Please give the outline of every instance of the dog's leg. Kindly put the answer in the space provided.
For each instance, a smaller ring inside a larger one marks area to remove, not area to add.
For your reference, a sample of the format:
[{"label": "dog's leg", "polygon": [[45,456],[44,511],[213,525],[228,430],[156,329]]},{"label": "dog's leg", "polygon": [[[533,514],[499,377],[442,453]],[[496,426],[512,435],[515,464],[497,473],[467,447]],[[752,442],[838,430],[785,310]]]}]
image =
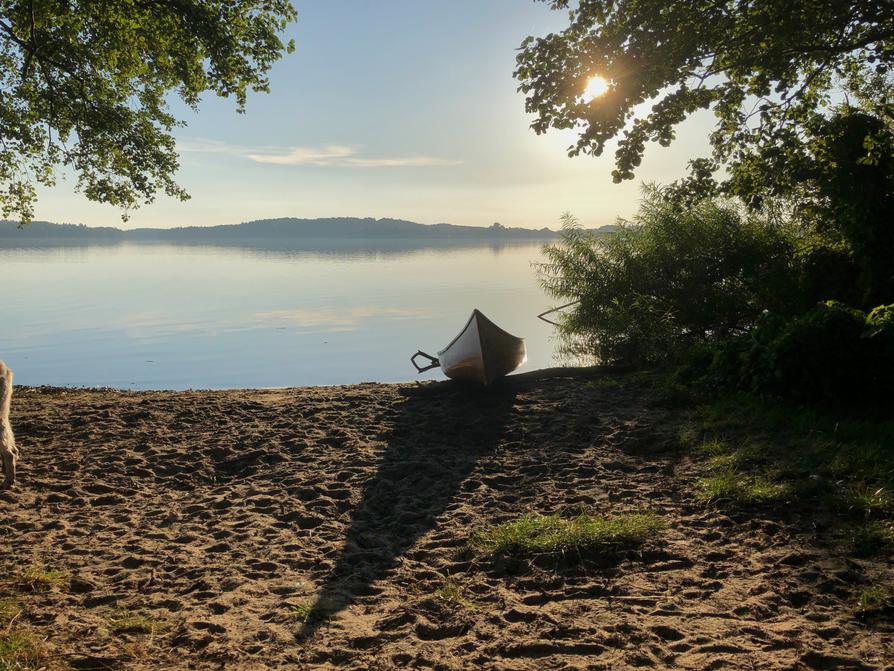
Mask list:
[{"label": "dog's leg", "polygon": [[[0,458],[2,460],[4,475],[3,483],[0,486],[0,490],[4,490],[13,486],[15,481],[17,454],[14,445],[10,448],[3,440],[0,440]],[[12,438],[11,431],[9,437]]]},{"label": "dog's leg", "polygon": [[4,477],[1,489],[12,487],[15,481],[16,469],[17,451],[9,417],[13,385],[13,372],[0,360],[0,461],[3,467]]}]

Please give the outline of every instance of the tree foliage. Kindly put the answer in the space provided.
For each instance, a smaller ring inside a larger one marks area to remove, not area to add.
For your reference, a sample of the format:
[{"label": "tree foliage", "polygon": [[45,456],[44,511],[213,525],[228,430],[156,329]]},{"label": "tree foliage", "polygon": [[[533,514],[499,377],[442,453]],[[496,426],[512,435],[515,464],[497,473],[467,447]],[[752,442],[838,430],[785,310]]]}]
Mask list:
[{"label": "tree foliage", "polygon": [[238,110],[243,111],[249,91],[268,91],[267,71],[284,52],[295,48],[282,42],[279,34],[297,13],[287,0],[0,0],[0,213],[30,221],[38,184],[53,185],[59,166],[65,166],[76,174],[78,188],[91,200],[113,204],[126,211],[152,200],[158,191],[183,199],[189,197],[173,179],[178,163],[172,131],[180,123],[171,113],[168,102],[173,94],[196,110],[203,92],[235,98]]},{"label": "tree foliage", "polygon": [[[555,9],[570,9],[568,28],[541,38],[528,37],[521,46],[515,74],[526,97],[526,109],[537,116],[532,125],[537,134],[552,128],[578,128],[579,138],[568,154],[601,154],[610,140],[618,139],[613,177],[616,182],[632,178],[648,143],[671,144],[679,124],[698,110],[712,110],[717,122],[711,135],[712,155],[691,160],[689,177],[679,188],[703,195],[722,192],[750,199],[763,196],[780,184],[777,173],[803,164],[809,134],[816,137],[830,110],[845,96],[864,111],[890,124],[894,113],[894,3],[882,0],[694,0],[682,3],[657,0],[545,0]],[[589,101],[580,97],[588,78],[597,74],[611,81],[607,94]],[[728,170],[720,184],[715,179],[721,166]]]},{"label": "tree foliage", "polygon": [[824,131],[815,142],[815,167],[818,177],[814,180],[820,197],[818,201],[820,223],[832,228],[852,247],[861,267],[860,286],[862,290],[862,304],[869,307],[894,301],[894,226],[891,221],[894,210],[894,135],[880,118],[862,113],[835,114],[824,126]]}]

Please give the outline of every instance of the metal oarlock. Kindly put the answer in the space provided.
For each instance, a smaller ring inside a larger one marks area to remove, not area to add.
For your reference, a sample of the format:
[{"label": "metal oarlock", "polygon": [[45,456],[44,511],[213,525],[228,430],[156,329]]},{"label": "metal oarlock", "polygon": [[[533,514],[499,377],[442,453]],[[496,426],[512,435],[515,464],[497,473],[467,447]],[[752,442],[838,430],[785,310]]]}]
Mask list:
[{"label": "metal oarlock", "polygon": [[[420,350],[411,357],[411,362],[417,370],[418,374],[431,369],[439,367],[440,363],[438,359]],[[418,356],[422,356],[431,362],[428,366],[420,367],[415,361]]]}]

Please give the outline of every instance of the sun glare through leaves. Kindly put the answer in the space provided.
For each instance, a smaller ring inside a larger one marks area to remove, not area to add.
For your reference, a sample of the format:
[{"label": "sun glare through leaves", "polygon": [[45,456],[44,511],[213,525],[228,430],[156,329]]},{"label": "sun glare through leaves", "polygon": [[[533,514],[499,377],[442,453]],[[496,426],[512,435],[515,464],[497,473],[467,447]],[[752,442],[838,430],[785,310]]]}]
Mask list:
[{"label": "sun glare through leaves", "polygon": [[598,75],[594,75],[588,79],[583,94],[584,101],[588,102],[605,94],[609,88],[609,82],[604,78]]}]

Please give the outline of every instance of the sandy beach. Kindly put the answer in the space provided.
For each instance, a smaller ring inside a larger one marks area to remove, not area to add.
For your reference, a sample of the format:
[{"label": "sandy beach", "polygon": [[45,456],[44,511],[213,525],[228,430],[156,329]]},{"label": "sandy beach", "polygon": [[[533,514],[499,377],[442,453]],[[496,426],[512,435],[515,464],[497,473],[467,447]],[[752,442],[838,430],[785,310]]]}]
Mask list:
[{"label": "sandy beach", "polygon": [[[0,596],[21,605],[14,623],[42,639],[46,669],[424,669],[579,670],[645,667],[691,669],[885,669],[894,666],[894,628],[890,620],[862,621],[853,614],[853,597],[871,578],[891,569],[890,559],[854,559],[835,540],[835,529],[817,527],[809,513],[796,509],[731,511],[694,501],[691,476],[698,466],[677,441],[686,413],[657,404],[647,383],[635,376],[604,373],[581,378],[527,376],[487,391],[440,383],[172,393],[18,387],[11,416],[22,454],[18,486],[0,496]],[[667,527],[638,549],[612,556],[513,561],[481,555],[469,542],[474,530],[532,513],[612,513],[654,511]]]}]

